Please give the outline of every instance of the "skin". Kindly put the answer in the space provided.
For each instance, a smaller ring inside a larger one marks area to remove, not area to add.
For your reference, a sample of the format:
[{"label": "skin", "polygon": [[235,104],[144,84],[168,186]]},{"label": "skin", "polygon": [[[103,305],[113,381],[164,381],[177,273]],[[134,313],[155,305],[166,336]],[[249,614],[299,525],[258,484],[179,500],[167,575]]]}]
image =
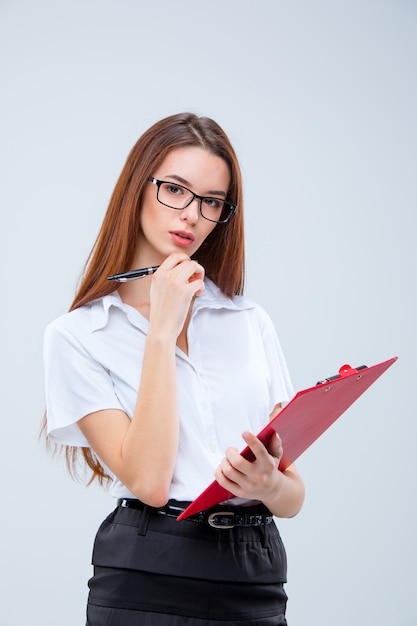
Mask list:
[{"label": "skin", "polygon": [[[150,183],[146,189],[141,210],[141,228],[131,269],[156,265],[161,266],[155,274],[138,280],[122,284],[119,293],[123,301],[136,309],[150,321],[143,360],[142,374],[135,409],[131,420],[121,410],[104,410],[89,414],[77,423],[95,452],[138,499],[153,507],[163,506],[167,502],[178,450],[179,428],[175,350],[176,346],[188,353],[187,330],[193,302],[204,290],[204,267],[190,259],[213,229],[222,227],[204,219],[200,214],[198,201],[194,200],[187,208],[179,211],[163,206],[156,200],[156,187]],[[242,438],[256,456],[254,463],[247,462],[235,448],[228,448],[223,459],[215,473],[216,480],[232,493],[240,497],[263,501],[276,516],[291,517],[300,510],[304,497],[303,482],[293,465],[283,472],[276,470],[283,452],[279,436],[273,437],[267,448],[251,433],[245,431]],[[225,197],[230,183],[230,175],[227,164],[220,158],[199,147],[187,147],[171,151],[153,176],[159,179],[180,183],[202,196]],[[270,416],[275,416],[279,409],[279,404]]]}]

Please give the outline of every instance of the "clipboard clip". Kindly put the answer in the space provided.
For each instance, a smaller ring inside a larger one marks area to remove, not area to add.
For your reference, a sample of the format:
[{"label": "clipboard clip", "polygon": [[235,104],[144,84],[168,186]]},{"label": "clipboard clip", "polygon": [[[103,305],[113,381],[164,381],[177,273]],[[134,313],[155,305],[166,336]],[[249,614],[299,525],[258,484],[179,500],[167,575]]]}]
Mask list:
[{"label": "clipboard clip", "polygon": [[320,385],[336,380],[340,378],[344,378],[353,374],[361,371],[359,370],[367,369],[367,365],[362,365],[355,368],[352,368],[349,364],[345,364],[341,366],[338,374],[317,382],[316,385]]}]

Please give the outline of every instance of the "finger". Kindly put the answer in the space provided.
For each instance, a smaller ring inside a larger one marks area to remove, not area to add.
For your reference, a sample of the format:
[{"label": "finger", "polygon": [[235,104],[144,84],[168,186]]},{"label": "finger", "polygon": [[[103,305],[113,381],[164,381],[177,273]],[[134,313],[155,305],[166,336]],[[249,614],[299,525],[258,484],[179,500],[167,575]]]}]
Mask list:
[{"label": "finger", "polygon": [[194,269],[193,273],[190,277],[190,282],[195,279],[199,279],[203,280],[205,276],[205,268],[196,261],[191,261],[192,265]]},{"label": "finger", "polygon": [[232,462],[230,462],[228,458],[224,458],[221,464],[221,469],[223,474],[230,480],[234,482],[238,482],[244,475]]},{"label": "finger", "polygon": [[226,480],[238,484],[242,476],[241,472],[237,471],[233,466],[226,458],[224,458],[218,468],[216,472],[216,477],[219,476],[222,480]]},{"label": "finger", "polygon": [[173,253],[168,256],[163,262],[160,267],[158,271],[163,270],[168,270],[172,269],[185,261],[191,261],[190,257],[185,253],[177,252],[179,253]]},{"label": "finger", "polygon": [[258,464],[260,468],[264,468],[264,470],[268,470],[272,468],[276,465],[276,458],[280,459],[276,454],[277,450],[274,450],[274,454],[270,454],[270,453],[263,443],[252,433],[248,432],[245,432],[242,434],[243,438],[254,455]]},{"label": "finger", "polygon": [[171,254],[164,260],[159,269],[172,269],[182,264],[187,263],[193,264],[196,269],[202,271],[204,274],[204,268],[199,263],[184,252],[177,252]]},{"label": "finger", "polygon": [[235,468],[225,459],[224,459],[215,472],[215,478],[220,485],[235,495],[244,497],[245,489],[247,489],[247,477]]},{"label": "finger", "polygon": [[194,278],[197,279],[204,279],[205,273],[204,267],[194,260],[189,259],[185,259],[177,264],[176,268],[179,274],[185,277],[190,281]]},{"label": "finger", "polygon": [[269,455],[268,451],[262,442],[252,433],[248,431],[241,433],[244,440],[257,459],[258,460],[266,459]]},{"label": "finger", "polygon": [[156,281],[160,280],[165,282],[165,280],[174,281],[171,283],[179,286],[193,283],[192,287],[186,290],[189,294],[190,299],[195,295],[201,295],[205,288],[204,281],[205,272],[204,267],[184,253],[174,253],[169,256],[161,265],[155,275]]},{"label": "finger", "polygon": [[192,284],[193,296],[199,296],[204,292],[205,288],[204,280],[205,276],[205,268],[196,261],[191,261],[191,268],[189,269],[194,269],[193,273],[189,276],[188,280],[189,284]]},{"label": "finger", "polygon": [[224,464],[227,468],[227,464],[241,472],[242,471],[240,468],[243,464],[248,462],[240,454],[238,449],[233,447],[228,447],[225,452],[225,456],[222,462],[222,466]]},{"label": "finger", "polygon": [[283,454],[283,450],[282,441],[278,434],[279,433],[274,433],[271,438],[269,443],[268,444],[267,449],[269,453],[276,457],[280,459],[281,458]]},{"label": "finger", "polygon": [[175,276],[186,282],[190,282],[194,279],[198,279],[203,280],[205,275],[205,271],[204,267],[194,260],[190,259],[190,257],[184,254],[178,253],[169,256],[161,265],[158,271],[160,272],[165,270],[174,272]]},{"label": "finger", "polygon": [[220,466],[225,471],[225,475],[236,481],[240,481],[249,474],[252,463],[242,456],[237,448],[227,448],[224,458]]}]

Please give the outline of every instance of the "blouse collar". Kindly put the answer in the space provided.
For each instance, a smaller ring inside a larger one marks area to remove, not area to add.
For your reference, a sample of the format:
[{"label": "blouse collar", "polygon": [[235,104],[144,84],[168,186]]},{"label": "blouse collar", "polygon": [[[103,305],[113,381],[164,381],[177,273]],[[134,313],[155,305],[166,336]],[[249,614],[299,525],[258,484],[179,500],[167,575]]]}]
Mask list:
[{"label": "blouse collar", "polygon": [[[205,290],[200,296],[196,298],[193,309],[193,315],[203,309],[225,309],[234,311],[249,310],[255,308],[255,303],[243,296],[238,295],[230,298],[223,293],[215,284],[212,280],[205,278]],[[117,290],[112,293],[93,301],[87,306],[91,306],[92,331],[100,330],[106,326],[108,322],[110,309],[114,307],[125,312],[129,320],[137,325],[147,327],[148,321],[132,307],[124,303]],[[138,323],[139,320],[143,320],[143,323]]]}]

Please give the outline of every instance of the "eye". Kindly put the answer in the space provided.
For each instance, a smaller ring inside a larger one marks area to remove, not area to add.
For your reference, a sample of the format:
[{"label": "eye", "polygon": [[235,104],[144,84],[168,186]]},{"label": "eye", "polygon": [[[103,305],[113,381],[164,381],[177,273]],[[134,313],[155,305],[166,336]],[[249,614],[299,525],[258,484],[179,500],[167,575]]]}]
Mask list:
[{"label": "eye", "polygon": [[163,188],[164,186],[164,190],[173,195],[181,195],[185,192],[181,186],[169,183],[164,183]]},{"label": "eye", "polygon": [[216,198],[207,197],[203,199],[206,206],[219,211],[222,209],[224,201],[220,199]]}]

